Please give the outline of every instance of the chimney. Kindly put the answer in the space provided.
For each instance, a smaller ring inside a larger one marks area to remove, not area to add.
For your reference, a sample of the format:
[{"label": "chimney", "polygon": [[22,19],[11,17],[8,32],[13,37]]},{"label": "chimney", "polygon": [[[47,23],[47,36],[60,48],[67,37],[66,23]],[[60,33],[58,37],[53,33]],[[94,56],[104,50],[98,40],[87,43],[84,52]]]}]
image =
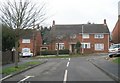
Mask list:
[{"label": "chimney", "polygon": [[104,25],[107,25],[106,20],[105,18],[104,21]]},{"label": "chimney", "polygon": [[53,22],[52,26],[55,26],[55,20],[53,20]]},{"label": "chimney", "polygon": [[104,24],[106,24],[106,19],[104,19]]}]

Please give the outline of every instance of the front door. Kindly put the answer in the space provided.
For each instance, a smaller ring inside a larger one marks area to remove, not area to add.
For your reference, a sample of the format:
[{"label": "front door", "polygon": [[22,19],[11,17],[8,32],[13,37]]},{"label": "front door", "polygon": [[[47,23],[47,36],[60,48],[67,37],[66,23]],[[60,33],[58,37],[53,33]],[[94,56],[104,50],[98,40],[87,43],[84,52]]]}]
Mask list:
[{"label": "front door", "polygon": [[72,53],[76,52],[75,51],[75,44],[71,44],[72,48]]}]

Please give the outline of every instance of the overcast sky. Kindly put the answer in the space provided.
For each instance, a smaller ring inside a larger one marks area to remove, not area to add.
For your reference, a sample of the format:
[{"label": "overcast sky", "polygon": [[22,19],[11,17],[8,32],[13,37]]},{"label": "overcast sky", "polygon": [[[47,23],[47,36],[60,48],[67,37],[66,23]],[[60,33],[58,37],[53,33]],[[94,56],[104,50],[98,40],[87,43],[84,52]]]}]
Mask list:
[{"label": "overcast sky", "polygon": [[[50,25],[48,26],[52,25],[52,21],[55,20],[55,23],[58,24],[86,24],[88,22],[99,24],[101,24],[105,21],[103,20],[106,19],[107,23],[108,26],[110,31],[112,31],[118,19],[118,3],[120,0],[42,0],[43,1],[46,3],[47,12],[46,12],[49,17],[50,15],[50,18],[47,18],[49,19],[45,21],[44,25]],[[40,1],[41,3],[41,0],[36,0],[32,0],[30,1],[37,2],[39,4]],[[0,1],[4,1],[2,0],[0,0]]]},{"label": "overcast sky", "polygon": [[48,11],[49,9],[49,15],[51,15],[51,18],[47,20],[46,24],[52,25],[52,21],[55,20],[55,23],[58,24],[86,24],[88,21],[92,23],[102,24],[104,21],[105,18],[106,20],[110,31],[112,31],[118,19],[118,3],[120,0],[46,0],[47,6]]}]

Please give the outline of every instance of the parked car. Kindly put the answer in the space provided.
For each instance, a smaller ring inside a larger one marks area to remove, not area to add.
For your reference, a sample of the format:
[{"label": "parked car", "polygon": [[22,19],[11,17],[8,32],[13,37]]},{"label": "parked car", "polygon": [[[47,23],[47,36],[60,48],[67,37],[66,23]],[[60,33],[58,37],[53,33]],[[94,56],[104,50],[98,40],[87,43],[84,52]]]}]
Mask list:
[{"label": "parked car", "polygon": [[22,51],[21,56],[24,57],[28,57],[33,56],[33,53],[30,52],[30,48],[23,48]]},{"label": "parked car", "polygon": [[120,55],[120,44],[114,44],[110,46],[109,51],[109,55],[108,55],[110,58],[115,57],[119,57]]}]

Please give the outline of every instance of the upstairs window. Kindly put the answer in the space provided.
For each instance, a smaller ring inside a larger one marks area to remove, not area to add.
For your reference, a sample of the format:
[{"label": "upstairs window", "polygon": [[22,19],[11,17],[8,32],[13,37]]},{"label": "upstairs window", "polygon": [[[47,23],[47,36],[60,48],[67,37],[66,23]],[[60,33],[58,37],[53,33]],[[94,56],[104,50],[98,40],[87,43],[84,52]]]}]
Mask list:
[{"label": "upstairs window", "polygon": [[75,39],[76,38],[76,34],[72,34],[71,36],[70,34],[70,39]]},{"label": "upstairs window", "polygon": [[95,33],[94,38],[104,38],[104,35],[102,34],[96,34]]},{"label": "upstairs window", "polygon": [[82,38],[89,38],[89,34],[84,34],[83,33]]},{"label": "upstairs window", "polygon": [[30,43],[30,39],[22,39],[22,43]]}]

